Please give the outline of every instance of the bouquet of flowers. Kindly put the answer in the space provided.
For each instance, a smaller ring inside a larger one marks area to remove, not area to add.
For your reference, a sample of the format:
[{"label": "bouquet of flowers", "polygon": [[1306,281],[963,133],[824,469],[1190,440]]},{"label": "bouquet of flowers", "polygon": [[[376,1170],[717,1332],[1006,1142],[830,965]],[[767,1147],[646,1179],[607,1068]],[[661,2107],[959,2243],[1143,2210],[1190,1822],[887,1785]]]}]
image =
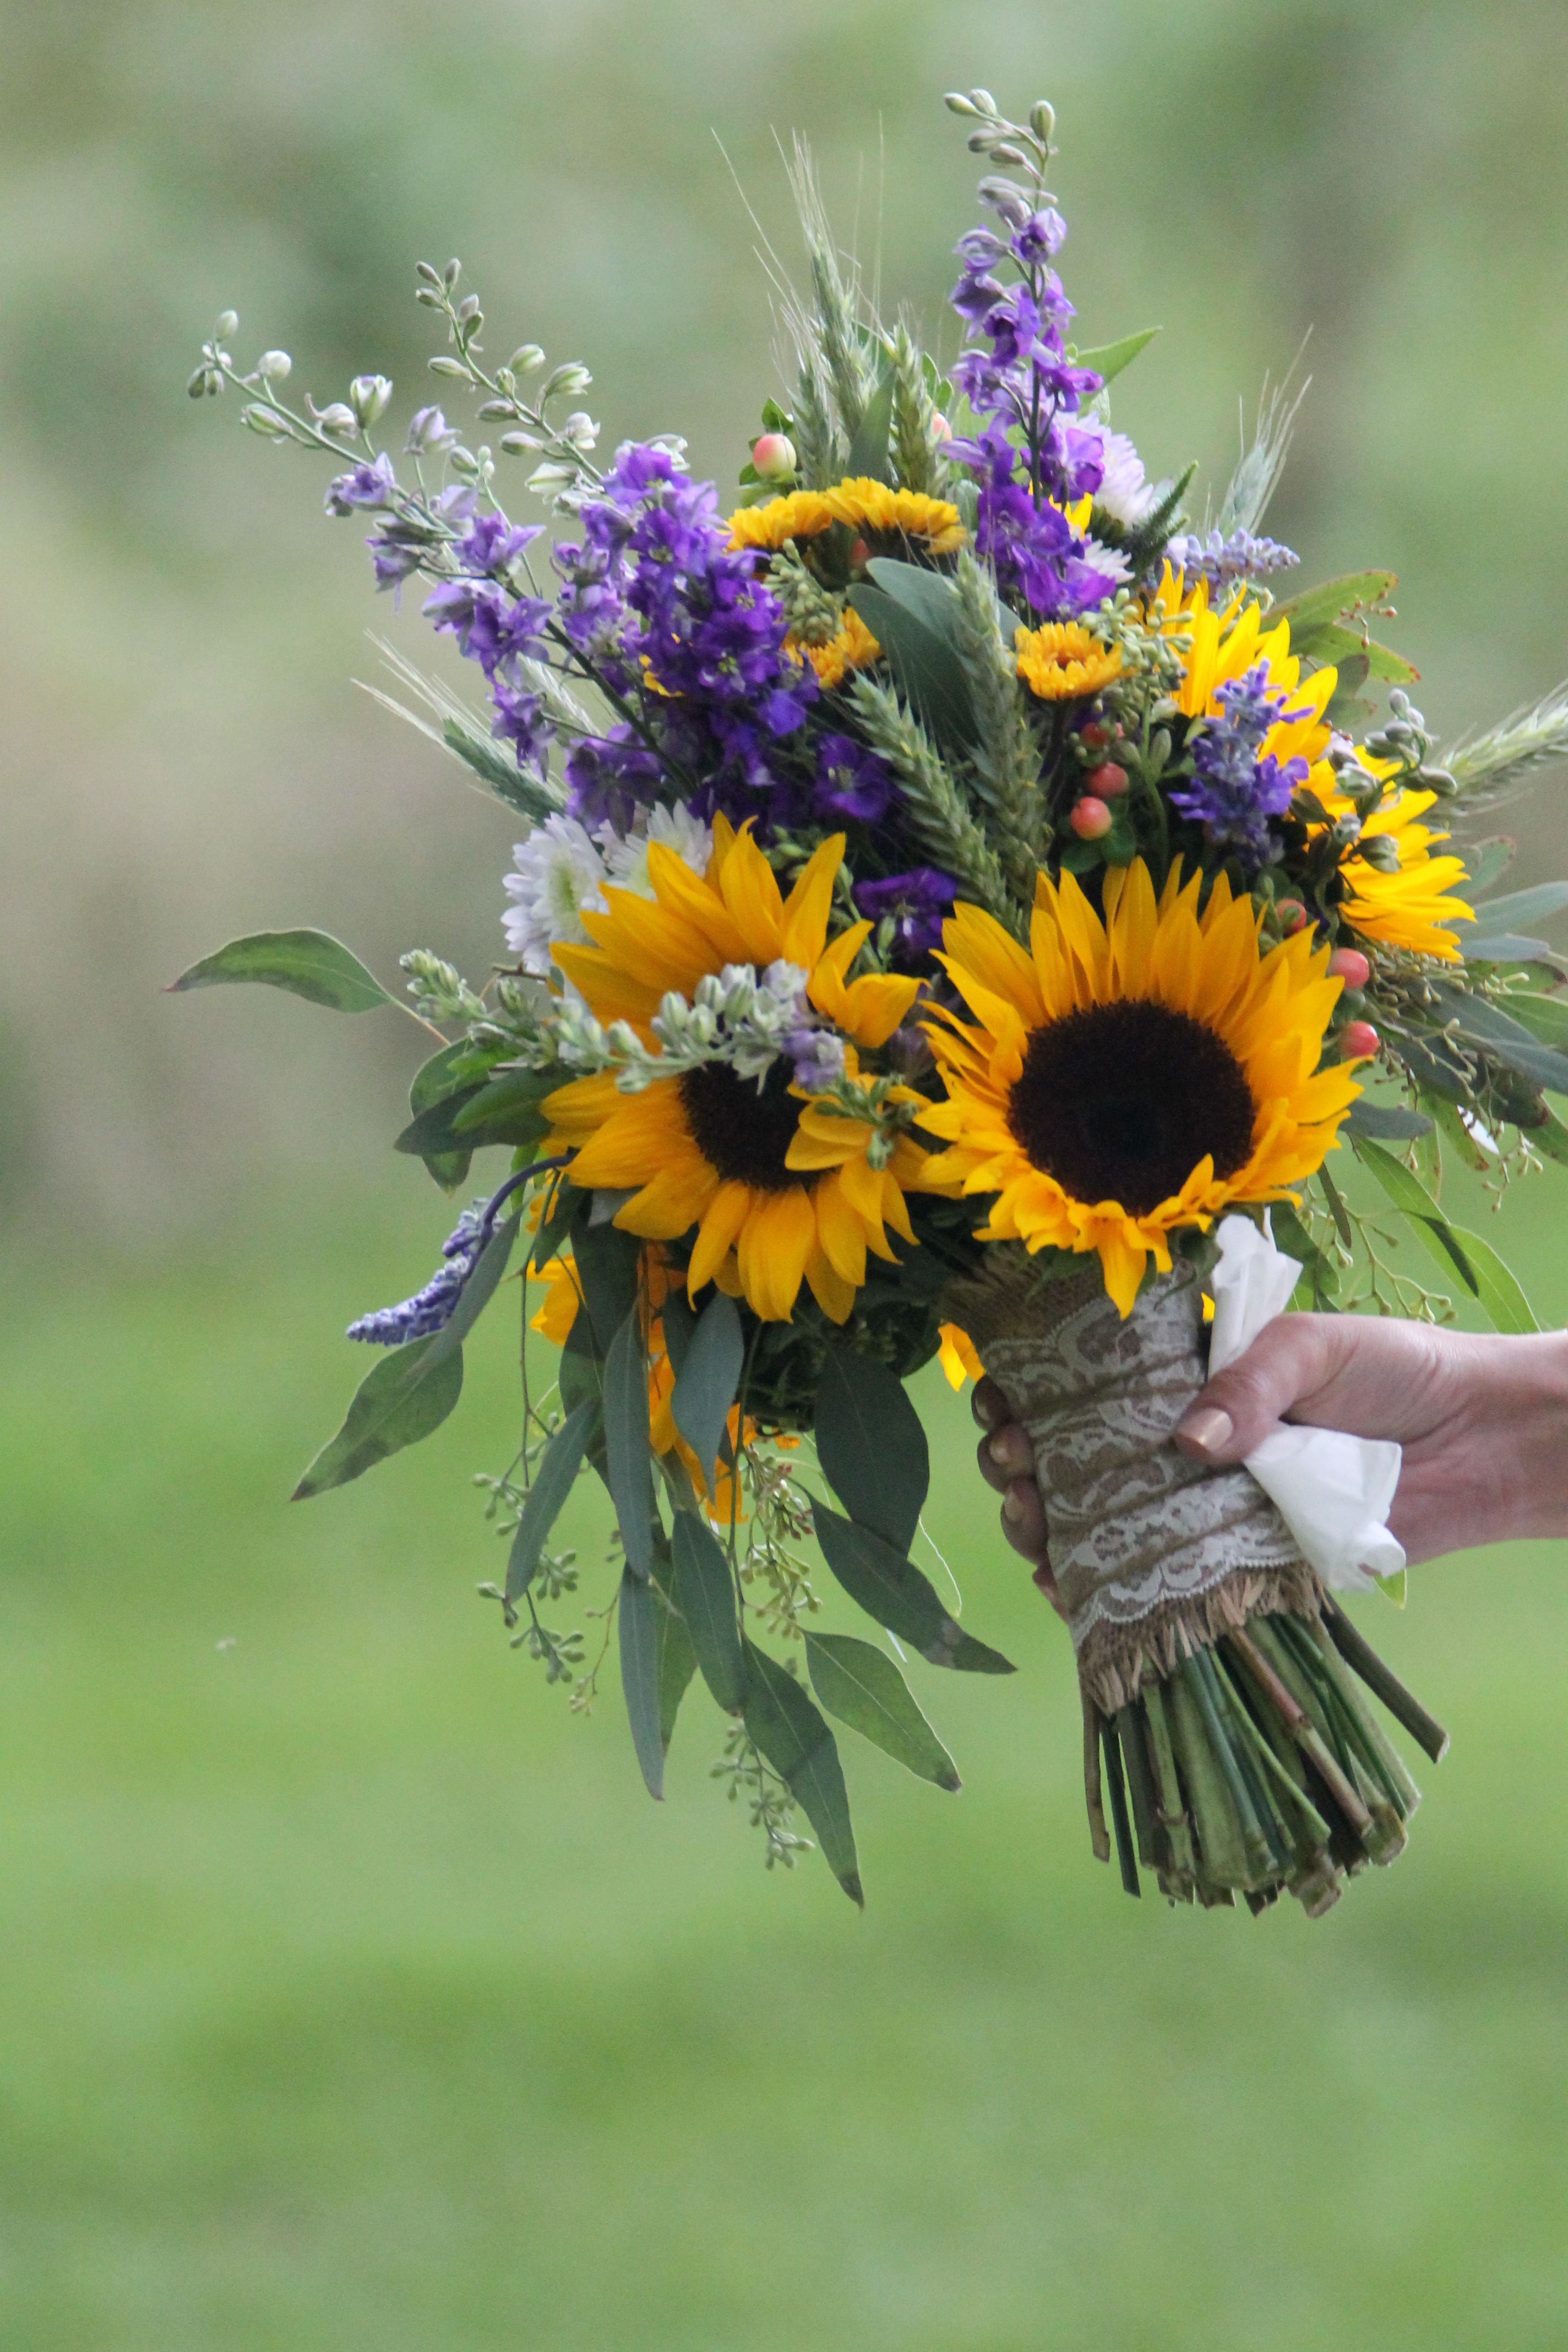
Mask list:
[{"label": "bouquet of flowers", "polygon": [[[1568,746],[1568,696],[1436,758],[1403,658],[1373,635],[1394,582],[1373,570],[1280,597],[1294,554],[1259,532],[1295,408],[1276,394],[1213,520],[1186,528],[1191,473],[1154,483],[1110,417],[1110,387],[1151,336],[1076,351],[1059,277],[1049,105],[1012,123],[982,89],[946,100],[990,167],[978,190],[989,223],[963,236],[947,362],[878,316],[830,233],[805,152],[794,163],[810,290],[780,289],[795,383],[766,404],[732,503],[689,475],[674,436],[626,444],[600,469],[585,369],[526,345],[495,364],[457,265],[420,266],[417,296],[445,332],[432,371],[494,431],[494,449],[421,406],[396,457],[379,434],[393,386],[367,374],[326,406],[286,402],[287,353],[237,369],[226,312],[190,383],[195,397],[237,388],[251,431],[331,460],[327,512],[364,520],[378,587],[422,583],[425,614],[483,677],[480,710],[390,654],[417,722],[500,798],[525,833],[505,881],[505,961],[477,988],[433,951],[403,958],[414,1017],[436,1034],[397,1144],[454,1193],[485,1150],[510,1161],[461,1213],[426,1286],[350,1328],[382,1353],[297,1492],[335,1487],[435,1429],[458,1402],[466,1338],[512,1270],[525,1324],[561,1349],[549,1393],[524,1391],[516,1458],[483,1484],[509,1551],[495,1599],[514,1638],[584,1707],[614,1638],[637,1763],[656,1797],[683,1696],[699,1675],[730,1722],[722,1772],[784,1863],[813,1838],[857,1901],[861,1882],[835,1721],[947,1790],[959,1781],[900,1664],[1008,1673],[914,1558],[930,1465],[905,1381],[939,1353],[953,1382],[989,1368],[1031,1433],[1082,1690],[1087,1801],[1095,1852],[1178,1899],[1262,1908],[1286,1888],[1315,1916],[1363,1864],[1397,1853],[1418,1795],[1367,1694],[1436,1759],[1444,1735],[1376,1658],[1334,1595],[1401,1565],[1381,1521],[1398,1466],[1324,1433],[1280,1433],[1341,1454],[1213,1472],[1169,1442],[1209,1359],[1283,1304],[1446,1311],[1389,1261],[1389,1231],[1349,1206],[1329,1164],[1348,1148],[1440,1266],[1503,1329],[1534,1328],[1520,1286],[1494,1250],[1437,1205],[1443,1151],[1506,1177],[1568,1152],[1548,1091],[1568,1092],[1568,971],[1533,927],[1568,902],[1568,882],[1489,898],[1511,845],[1444,831]],[[395,1001],[339,941],[298,929],[236,940],[174,982],[264,982],[349,1013]],[[584,1467],[606,1486],[616,1527],[597,1659],[544,1618],[579,1574],[552,1531]],[[830,1579],[888,1639],[820,1630],[813,1538]],[[514,457],[548,520],[513,521],[498,478]]]}]

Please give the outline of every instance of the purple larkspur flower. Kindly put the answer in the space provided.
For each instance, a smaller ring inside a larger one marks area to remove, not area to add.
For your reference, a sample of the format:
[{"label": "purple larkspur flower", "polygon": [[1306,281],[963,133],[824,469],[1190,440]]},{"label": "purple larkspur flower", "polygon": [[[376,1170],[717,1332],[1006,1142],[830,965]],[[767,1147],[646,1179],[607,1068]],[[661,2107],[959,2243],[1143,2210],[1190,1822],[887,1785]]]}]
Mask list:
[{"label": "purple larkspur flower", "polygon": [[637,810],[654,801],[663,772],[658,758],[623,723],[600,737],[581,738],[574,742],[565,762],[568,812],[592,832],[606,823],[623,836],[630,833]]},{"label": "purple larkspur flower", "polygon": [[1296,566],[1300,558],[1287,546],[1265,537],[1257,537],[1241,529],[1226,538],[1215,529],[1204,538],[1193,532],[1173,539],[1164,549],[1165,559],[1192,584],[1200,577],[1207,581],[1212,589],[1222,589],[1245,577],[1261,577]]},{"label": "purple larkspur flower", "polygon": [[496,678],[491,687],[494,713],[491,732],[496,739],[512,742],[520,769],[530,769],[543,776],[551,743],[555,740],[555,730],[547,714],[542,696],[537,692],[511,687],[503,679]]},{"label": "purple larkspur flower", "polygon": [[480,1199],[461,1213],[458,1225],[443,1245],[441,1265],[422,1289],[399,1304],[363,1315],[348,1327],[349,1339],[393,1348],[437,1333],[449,1321],[484,1244],[483,1223],[487,1203]]},{"label": "purple larkspur flower", "polygon": [[372,461],[361,462],[329,483],[324,499],[325,512],[335,517],[345,517],[357,510],[390,508],[398,490],[391,456],[383,451]]},{"label": "purple larkspur flower", "polygon": [[1191,781],[1171,792],[1171,802],[1184,814],[1202,824],[1213,844],[1234,851],[1252,871],[1267,863],[1274,848],[1269,821],[1285,814],[1295,791],[1307,781],[1309,763],[1300,754],[1284,761],[1260,752],[1263,742],[1277,722],[1310,715],[1306,709],[1286,710],[1287,692],[1270,686],[1268,665],[1261,659],[1240,677],[1224,682],[1216,690],[1221,714],[1208,716],[1188,735],[1194,772]]},{"label": "purple larkspur flower", "polygon": [[883,760],[841,733],[824,734],[816,747],[816,769],[812,802],[817,814],[874,823],[884,815],[893,794],[894,779]]},{"label": "purple larkspur flower", "polygon": [[855,882],[855,902],[861,915],[878,923],[888,918],[892,920],[895,961],[916,962],[941,946],[943,912],[952,906],[958,886],[952,877],[939,870],[923,866],[879,880]]},{"label": "purple larkspur flower", "polygon": [[515,558],[543,532],[541,525],[516,526],[500,511],[475,515],[451,550],[454,556],[466,572],[505,579]]}]

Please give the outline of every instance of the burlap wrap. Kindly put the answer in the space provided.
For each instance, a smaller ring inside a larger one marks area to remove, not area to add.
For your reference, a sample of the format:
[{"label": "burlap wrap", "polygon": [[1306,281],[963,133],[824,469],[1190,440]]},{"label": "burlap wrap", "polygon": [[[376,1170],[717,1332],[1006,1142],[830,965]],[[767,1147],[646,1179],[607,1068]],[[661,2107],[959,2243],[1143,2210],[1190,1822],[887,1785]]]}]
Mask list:
[{"label": "burlap wrap", "polygon": [[1129,1702],[1144,1678],[1162,1679],[1184,1657],[1260,1612],[1287,1609],[1315,1615],[1320,1588],[1274,1505],[1243,1467],[1211,1471],[1176,1450],[1171,1433],[1207,1375],[1201,1284],[1194,1267],[1184,1262],[1146,1287],[1125,1320],[1107,1296],[1097,1258],[1080,1274],[1048,1278],[1016,1244],[994,1248],[982,1276],[951,1287],[944,1303],[1006,1394],[1030,1438],[1047,1514],[1050,1560],[1088,1693],[1108,1713]]}]

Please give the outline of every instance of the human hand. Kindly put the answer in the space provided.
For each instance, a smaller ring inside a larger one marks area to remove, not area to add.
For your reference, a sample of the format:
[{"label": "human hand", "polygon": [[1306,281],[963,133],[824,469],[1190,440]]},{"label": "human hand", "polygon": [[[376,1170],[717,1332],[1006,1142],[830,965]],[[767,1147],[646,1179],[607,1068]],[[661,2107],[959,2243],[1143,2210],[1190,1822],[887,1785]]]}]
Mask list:
[{"label": "human hand", "polygon": [[[1174,1440],[1189,1455],[1217,1465],[1241,1460],[1281,1420],[1400,1442],[1405,1458],[1389,1524],[1412,1562],[1513,1537],[1568,1535],[1568,1334],[1505,1337],[1453,1332],[1389,1318],[1303,1314],[1277,1317],[1234,1364],[1212,1379],[1183,1416]],[[980,1446],[981,1475],[1004,1495],[1003,1532],[1050,1592],[1046,1523],[1027,1440],[995,1382],[986,1380],[976,1386],[973,1409],[988,1434]]]}]

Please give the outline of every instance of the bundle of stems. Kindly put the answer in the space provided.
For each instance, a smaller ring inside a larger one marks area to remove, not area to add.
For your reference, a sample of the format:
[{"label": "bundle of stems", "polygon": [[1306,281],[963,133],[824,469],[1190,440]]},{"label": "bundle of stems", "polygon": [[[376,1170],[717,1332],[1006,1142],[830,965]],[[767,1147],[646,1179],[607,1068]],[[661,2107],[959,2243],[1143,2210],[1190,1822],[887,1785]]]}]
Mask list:
[{"label": "bundle of stems", "polygon": [[1370,1862],[1386,1865],[1402,1851],[1420,1792],[1363,1696],[1372,1692],[1435,1762],[1444,1755],[1447,1736],[1383,1663],[1331,1598],[1325,1596],[1321,1615],[1268,1613],[1184,1659],[1168,1679],[1146,1685],[1132,1702],[1109,1716],[1084,1698],[1086,1798],[1095,1853],[1109,1863],[1113,1835],[1124,1889],[1139,1896],[1141,1865],[1171,1900],[1231,1906],[1239,1895],[1258,1914],[1287,1890],[1316,1918],[1336,1903],[1347,1878]]}]

